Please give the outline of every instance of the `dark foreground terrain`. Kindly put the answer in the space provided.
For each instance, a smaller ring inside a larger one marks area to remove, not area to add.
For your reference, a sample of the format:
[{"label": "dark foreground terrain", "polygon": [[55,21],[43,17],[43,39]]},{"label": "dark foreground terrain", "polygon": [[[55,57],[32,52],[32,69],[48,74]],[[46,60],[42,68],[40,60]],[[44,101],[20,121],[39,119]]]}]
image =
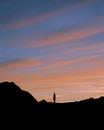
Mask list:
[{"label": "dark foreground terrain", "polygon": [[91,98],[84,100],[76,102],[62,103],[55,103],[47,102],[43,100],[39,102],[28,92],[23,90],[13,82],[1,82],[0,85],[0,126],[1,126],[5,129],[6,126],[8,129],[13,128],[14,130],[17,129],[24,129],[28,128],[29,130],[32,129],[40,130],[49,129],[47,130],[56,129],[62,129],[64,130],[69,129],[73,130],[74,129],[96,129],[94,128],[101,130],[100,126],[103,130],[104,122],[104,98],[103,96],[96,99]]}]

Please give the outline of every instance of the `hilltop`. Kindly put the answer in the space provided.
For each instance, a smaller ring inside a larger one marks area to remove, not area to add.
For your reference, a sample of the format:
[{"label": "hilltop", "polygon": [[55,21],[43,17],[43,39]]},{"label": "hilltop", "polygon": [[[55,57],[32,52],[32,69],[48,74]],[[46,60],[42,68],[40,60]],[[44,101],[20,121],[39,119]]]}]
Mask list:
[{"label": "hilltop", "polygon": [[[68,127],[73,126],[73,128],[76,127],[72,124],[78,124],[80,127],[80,129],[82,125],[79,123],[81,123],[88,126],[94,124],[92,125],[96,125],[95,121],[96,122],[97,120],[97,124],[104,116],[104,97],[102,96],[98,98],[94,99],[95,98],[91,98],[79,101],[63,103],[56,103],[48,102],[43,99],[43,100],[39,102],[28,92],[22,89],[14,83],[12,82],[4,82],[0,83],[0,115],[2,119],[5,123],[9,121],[16,124],[18,127],[21,123],[25,126],[38,126],[38,128],[42,126],[38,124],[43,124],[43,128],[48,128],[48,125],[53,125],[51,126],[54,127],[56,126],[61,128],[61,126]],[[47,126],[46,123],[48,124]]]}]

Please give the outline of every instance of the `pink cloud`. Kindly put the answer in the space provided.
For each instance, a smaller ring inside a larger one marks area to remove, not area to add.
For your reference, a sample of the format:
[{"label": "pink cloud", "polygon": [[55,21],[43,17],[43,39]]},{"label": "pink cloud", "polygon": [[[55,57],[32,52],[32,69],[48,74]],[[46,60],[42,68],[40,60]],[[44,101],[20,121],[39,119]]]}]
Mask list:
[{"label": "pink cloud", "polygon": [[23,59],[19,60],[11,61],[7,63],[5,63],[0,65],[0,70],[2,73],[6,72],[10,71],[8,72],[12,71],[16,71],[20,69],[22,70],[22,69],[26,70],[24,69],[30,69],[28,68],[34,67],[43,63],[43,60],[42,59],[34,58],[30,58],[26,59]]},{"label": "pink cloud", "polygon": [[[92,44],[92,43],[88,46],[86,42],[85,41],[86,45],[84,45],[84,47],[82,42],[77,43],[79,42],[76,42],[72,44],[67,45],[70,47],[70,46],[74,46],[78,45],[80,46],[76,48],[75,46],[73,49],[66,50],[62,53],[64,54],[77,53],[75,52],[82,54],[85,52],[91,52],[89,51],[96,53],[100,52],[98,53],[100,54],[95,55],[96,57],[104,55],[99,53],[103,53],[104,51],[104,43],[98,43]],[[90,57],[92,57],[91,55]]]},{"label": "pink cloud", "polygon": [[29,40],[31,41],[28,41],[29,43],[30,44],[26,43],[27,47],[32,47],[30,48],[34,47],[38,47],[52,45],[58,43],[59,43],[59,44],[63,42],[75,40],[85,38],[90,37],[99,33],[104,32],[104,27],[100,26],[102,27],[89,27],[81,29],[71,31],[60,33],[55,33],[55,36],[54,34],[46,37],[43,39],[41,39],[38,41],[37,42]]}]

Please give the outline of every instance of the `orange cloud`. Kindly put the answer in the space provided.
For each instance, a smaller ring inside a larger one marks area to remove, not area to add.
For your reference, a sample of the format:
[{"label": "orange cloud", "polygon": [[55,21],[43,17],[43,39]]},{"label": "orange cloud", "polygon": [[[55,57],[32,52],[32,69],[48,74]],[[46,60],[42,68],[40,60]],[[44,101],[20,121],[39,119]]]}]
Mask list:
[{"label": "orange cloud", "polygon": [[70,69],[59,70],[56,72],[44,72],[32,73],[28,74],[30,73],[15,75],[13,75],[13,76],[9,74],[10,75],[6,74],[3,76],[4,75],[0,76],[5,79],[6,77],[4,76],[7,76],[7,78],[12,79],[18,80],[18,79],[22,80],[21,79],[25,82],[35,82],[33,83],[40,82],[38,83],[42,82],[43,83],[52,81],[60,83],[58,82],[61,81],[66,81],[64,80],[74,81],[75,79],[79,80],[88,79],[86,78],[91,79],[96,78],[100,77],[98,78],[102,78],[104,77],[103,70],[104,72],[104,67],[95,67],[91,68],[75,68],[74,70]]}]

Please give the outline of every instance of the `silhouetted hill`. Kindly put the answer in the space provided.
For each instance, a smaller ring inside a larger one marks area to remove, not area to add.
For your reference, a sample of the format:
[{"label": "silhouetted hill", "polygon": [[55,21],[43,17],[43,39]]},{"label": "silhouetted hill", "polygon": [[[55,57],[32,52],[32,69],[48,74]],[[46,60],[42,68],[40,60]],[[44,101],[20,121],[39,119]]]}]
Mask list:
[{"label": "silhouetted hill", "polygon": [[14,83],[12,82],[4,82],[0,83],[0,117],[2,120],[1,124],[0,125],[5,122],[5,124],[9,122],[9,124],[11,127],[13,123],[14,124],[18,127],[20,127],[21,124],[22,126],[23,124],[24,128],[31,127],[36,128],[34,127],[38,127],[39,130],[42,126],[42,129],[53,129],[57,128],[59,129],[63,127],[65,128],[63,129],[70,129],[70,127],[73,127],[73,130],[77,125],[77,128],[83,129],[83,124],[87,129],[87,127],[96,126],[103,121],[101,118],[104,118],[104,98],[103,96],[95,99],[93,98],[91,98],[79,101],[63,103],[54,103],[45,101],[44,99],[39,102],[28,92],[22,89]]},{"label": "silhouetted hill", "polygon": [[[12,82],[3,82],[1,83],[0,84],[0,120],[1,118],[0,122],[4,122],[2,123],[0,123],[0,125],[4,123],[7,124],[5,123],[12,122],[9,125],[12,123],[16,124],[17,126],[17,127],[24,124],[26,127],[29,124],[33,125],[31,124],[33,123],[32,120],[35,116],[36,117],[38,121],[37,115],[38,115],[39,108],[37,100],[28,92],[24,90],[23,90],[18,86],[14,83]],[[5,124],[4,126],[6,126]]]},{"label": "silhouetted hill", "polygon": [[14,83],[12,82],[3,82],[1,83],[0,84],[0,102],[2,102],[3,104],[4,101],[8,103],[13,103],[11,104],[15,103],[13,104],[17,103],[15,104],[20,103],[22,104],[20,105],[25,105],[28,104],[26,105],[32,104],[30,105],[34,104],[37,104],[38,103],[36,99],[28,92],[21,89],[19,89],[21,88]]}]

